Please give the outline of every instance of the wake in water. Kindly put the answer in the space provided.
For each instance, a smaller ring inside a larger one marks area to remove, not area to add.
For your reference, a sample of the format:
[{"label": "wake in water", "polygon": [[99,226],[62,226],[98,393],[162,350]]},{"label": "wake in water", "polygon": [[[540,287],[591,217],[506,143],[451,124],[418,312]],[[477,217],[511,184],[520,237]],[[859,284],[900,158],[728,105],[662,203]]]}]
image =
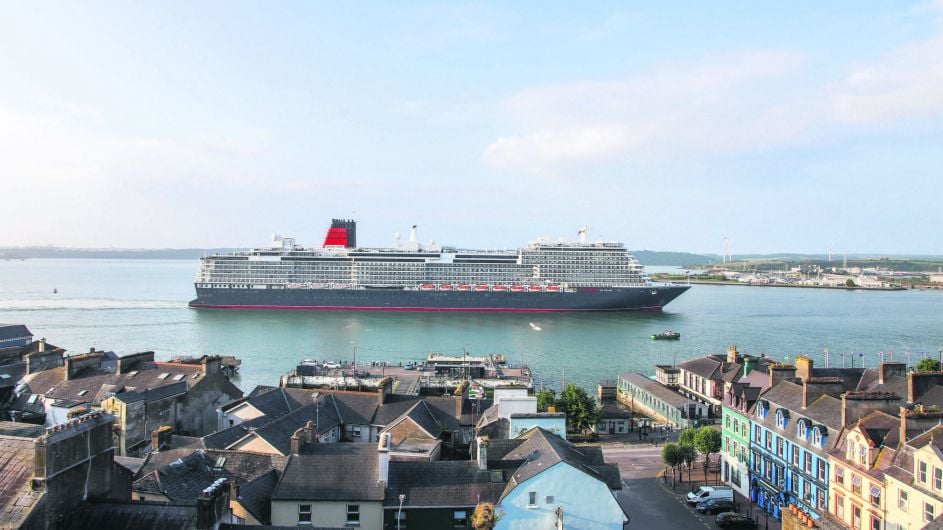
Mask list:
[{"label": "wake in water", "polygon": [[147,309],[173,309],[186,307],[188,302],[180,301],[142,300],[126,300],[86,298],[63,299],[57,298],[56,299],[16,300],[0,300],[0,310],[11,311],[35,311],[58,310],[117,310],[130,309],[134,310]]}]

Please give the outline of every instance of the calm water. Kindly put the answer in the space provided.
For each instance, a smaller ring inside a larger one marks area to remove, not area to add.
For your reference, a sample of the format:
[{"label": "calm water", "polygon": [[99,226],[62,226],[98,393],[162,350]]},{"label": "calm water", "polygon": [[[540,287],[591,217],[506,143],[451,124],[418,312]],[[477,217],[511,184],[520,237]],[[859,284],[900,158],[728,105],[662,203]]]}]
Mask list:
[{"label": "calm water", "polygon": [[[30,260],[0,262],[0,322],[27,324],[34,333],[75,353],[93,347],[125,353],[153,349],[162,358],[180,354],[227,353],[244,359],[240,384],[247,391],[257,384],[273,384],[301,358],[351,359],[356,345],[358,361],[419,359],[431,351],[460,354],[465,347],[470,353],[503,352],[516,364],[523,358],[549,386],[558,386],[564,371],[567,381],[593,388],[598,381],[626,370],[652,371],[653,365],[721,351],[734,342],[743,352],[765,352],[778,358],[808,352],[821,364],[823,348],[830,347],[833,365],[840,364],[839,352],[862,352],[865,365],[879,362],[878,351],[893,351],[899,360],[905,351],[935,354],[943,345],[943,292],[867,292],[725,286],[695,286],[660,314],[510,314],[215,311],[187,309],[186,302],[193,297],[192,281],[197,267],[195,261],[143,260]],[[652,342],[649,336],[670,327],[683,333],[680,342]],[[528,323],[533,322],[542,329],[536,332]]]}]

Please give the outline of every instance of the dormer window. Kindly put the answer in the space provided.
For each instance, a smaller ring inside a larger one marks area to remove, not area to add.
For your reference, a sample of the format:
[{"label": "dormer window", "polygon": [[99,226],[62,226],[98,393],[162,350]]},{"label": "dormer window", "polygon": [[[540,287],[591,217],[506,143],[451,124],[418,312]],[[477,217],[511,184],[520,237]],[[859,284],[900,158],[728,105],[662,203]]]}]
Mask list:
[{"label": "dormer window", "polygon": [[804,441],[808,440],[807,423],[804,419],[800,419],[797,423],[797,437]]},{"label": "dormer window", "polygon": [[788,413],[786,410],[779,408],[776,413],[776,423],[777,427],[781,429],[785,429],[788,421]]},{"label": "dormer window", "polygon": [[825,437],[820,426],[815,426],[812,431],[812,435],[813,444],[819,447],[823,447],[824,445]]}]

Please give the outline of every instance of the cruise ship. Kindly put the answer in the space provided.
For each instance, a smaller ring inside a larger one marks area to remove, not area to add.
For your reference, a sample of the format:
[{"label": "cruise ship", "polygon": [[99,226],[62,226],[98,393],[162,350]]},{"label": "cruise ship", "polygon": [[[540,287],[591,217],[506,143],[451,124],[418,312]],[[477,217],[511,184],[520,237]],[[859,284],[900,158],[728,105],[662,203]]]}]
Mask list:
[{"label": "cruise ship", "polygon": [[580,230],[577,241],[537,240],[518,250],[465,250],[419,242],[415,225],[405,241],[397,233],[393,246],[386,248],[358,248],[355,220],[334,219],[320,248],[303,248],[292,238],[274,235],[270,247],[201,258],[195,284],[197,297],[189,303],[190,307],[224,309],[443,311],[559,312],[564,311],[659,311],[690,287],[686,285],[653,283],[621,242],[588,242],[585,228]]}]

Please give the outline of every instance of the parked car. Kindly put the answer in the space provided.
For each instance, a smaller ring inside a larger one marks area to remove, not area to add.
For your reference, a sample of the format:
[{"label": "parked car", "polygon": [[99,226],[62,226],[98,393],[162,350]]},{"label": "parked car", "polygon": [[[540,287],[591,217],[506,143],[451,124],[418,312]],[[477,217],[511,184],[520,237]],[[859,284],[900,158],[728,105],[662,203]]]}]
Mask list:
[{"label": "parked car", "polygon": [[338,363],[330,361],[323,363],[323,367],[326,369],[335,369],[339,367]]},{"label": "parked car", "polygon": [[697,504],[696,509],[698,512],[710,515],[736,511],[736,506],[733,501],[726,499],[711,499],[704,501]]},{"label": "parked car", "polygon": [[756,521],[746,515],[733,512],[727,512],[717,515],[715,522],[718,527],[725,528],[743,528],[750,529],[758,527]]},{"label": "parked car", "polygon": [[698,504],[698,503],[713,499],[724,499],[732,501],[734,497],[732,488],[729,486],[702,486],[694,491],[687,494],[687,502],[690,504]]}]

